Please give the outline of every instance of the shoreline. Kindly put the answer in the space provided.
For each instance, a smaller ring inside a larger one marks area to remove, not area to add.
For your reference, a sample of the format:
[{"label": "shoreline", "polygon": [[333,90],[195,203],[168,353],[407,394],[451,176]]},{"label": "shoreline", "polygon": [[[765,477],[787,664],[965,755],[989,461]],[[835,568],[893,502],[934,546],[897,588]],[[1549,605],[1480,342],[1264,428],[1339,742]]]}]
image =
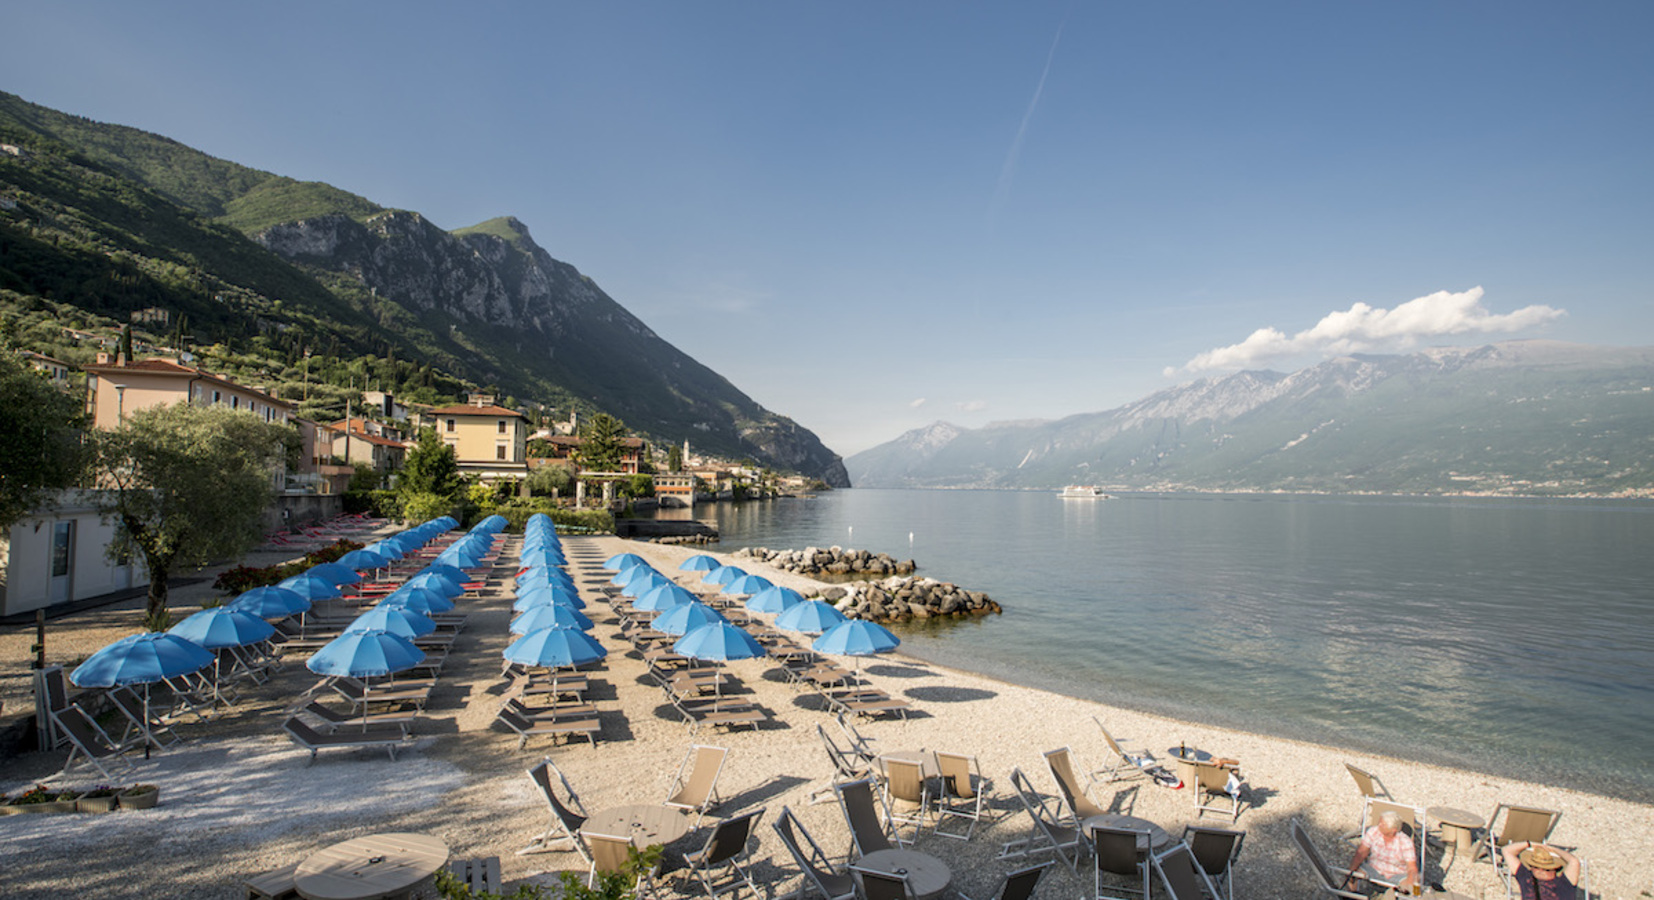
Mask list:
[{"label": "shoreline", "polygon": [[[240,880],[285,865],[338,840],[386,831],[428,832],[444,839],[456,859],[499,856],[508,890],[518,883],[552,883],[556,872],[586,870],[575,853],[515,854],[546,827],[547,810],[522,773],[545,756],[555,759],[593,812],[624,803],[659,803],[690,744],[713,744],[731,749],[719,786],[725,816],[764,807],[750,868],[774,897],[798,887],[797,868],[768,825],[788,805],[822,846],[837,849],[849,842],[837,805],[808,803],[832,773],[814,729],[833,720],[760,659],[731,664],[729,669],[774,719],[759,731],[691,733],[661,711],[660,694],[617,638],[605,604],[587,591],[602,578],[589,560],[631,550],[674,576],[679,562],[706,549],[635,542],[604,536],[564,539],[609,658],[592,676],[607,687],[598,697],[604,741],[553,748],[541,738],[519,753],[515,736],[491,725],[503,697],[497,677],[512,594],[499,569],[485,599],[466,601],[470,616],[415,741],[391,762],[382,751],[326,751],[313,765],[279,731],[280,715],[315,678],[298,663],[212,723],[186,725],[189,744],[139,764],[142,779],[163,784],[163,801],[155,811],[98,815],[0,817],[0,863],[8,873],[7,896],[43,898],[81,893],[218,898],[240,896]],[[997,859],[1003,842],[1029,836],[1029,821],[1009,787],[1010,769],[1020,767],[1047,798],[1057,794],[1041,753],[1067,745],[1088,770],[1108,762],[1093,715],[1131,752],[1186,744],[1240,759],[1254,798],[1235,826],[1249,832],[1237,866],[1237,896],[1313,896],[1313,883],[1286,830],[1290,819],[1302,819],[1331,863],[1346,863],[1349,846],[1337,838],[1357,823],[1361,807],[1345,761],[1376,772],[1400,800],[1462,807],[1483,816],[1501,801],[1562,810],[1556,842],[1579,847],[1591,864],[1593,896],[1633,900],[1654,881],[1654,863],[1641,848],[1654,807],[1560,788],[1176,719],[1066,696],[899,653],[860,661],[861,672],[878,687],[910,699],[918,712],[912,719],[861,724],[882,750],[925,748],[974,754],[992,787],[987,820],[969,843],[924,835],[917,849],[943,858],[954,873],[954,886],[973,896],[985,896],[1018,861]],[[1098,786],[1096,802],[1150,819],[1175,835],[1188,823],[1226,826],[1226,819],[1192,816],[1190,794],[1134,781]],[[97,646],[135,627],[134,611],[112,609],[66,619],[50,639],[54,660],[81,637]],[[1430,877],[1471,896],[1497,896],[1492,867],[1460,860],[1442,875],[1432,849]],[[64,753],[8,759],[0,789],[56,771]],[[1060,864],[1047,875],[1039,897],[1071,897],[1079,882]],[[782,585],[811,579],[712,552]],[[28,635],[0,629],[0,655],[9,667]],[[182,592],[174,598],[180,618],[191,602]]]}]

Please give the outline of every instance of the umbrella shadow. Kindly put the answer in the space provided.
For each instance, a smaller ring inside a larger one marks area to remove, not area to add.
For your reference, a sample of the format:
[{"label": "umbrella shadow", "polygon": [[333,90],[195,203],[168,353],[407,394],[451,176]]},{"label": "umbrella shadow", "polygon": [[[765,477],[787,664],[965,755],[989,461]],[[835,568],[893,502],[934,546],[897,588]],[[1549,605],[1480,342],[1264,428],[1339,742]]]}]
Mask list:
[{"label": "umbrella shadow", "polygon": [[881,663],[875,665],[871,665],[864,669],[866,673],[883,677],[904,678],[918,678],[935,676],[934,672],[924,666],[901,664]]},{"label": "umbrella shadow", "polygon": [[997,692],[981,689],[944,686],[913,687],[904,691],[904,695],[912,699],[928,702],[940,702],[945,703],[966,702],[991,699],[998,696]]},{"label": "umbrella shadow", "polygon": [[809,783],[809,779],[793,776],[784,775],[773,777],[762,783],[723,800],[721,807],[729,809],[744,809],[761,805],[770,800],[798,787]]},{"label": "umbrella shadow", "polygon": [[606,741],[627,741],[635,739],[635,735],[625,714],[619,710],[605,711],[600,710],[597,715],[600,726],[598,737]]}]

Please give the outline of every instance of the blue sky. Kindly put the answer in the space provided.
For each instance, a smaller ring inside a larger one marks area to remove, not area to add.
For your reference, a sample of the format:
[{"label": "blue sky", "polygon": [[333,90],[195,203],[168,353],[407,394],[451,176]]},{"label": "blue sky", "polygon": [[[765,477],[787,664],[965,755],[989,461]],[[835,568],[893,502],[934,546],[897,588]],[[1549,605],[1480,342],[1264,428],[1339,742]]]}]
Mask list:
[{"label": "blue sky", "polygon": [[1615,3],[614,3],[1,3],[0,88],[66,112],[147,129],[246,165],[345,188],[383,205],[420,211],[446,229],[515,214],[552,255],[574,264],[665,338],[847,456],[939,418],[967,426],[1108,409],[1178,382],[1252,366],[1290,370],[1330,354],[1532,337],[1622,345],[1654,345],[1654,140],[1654,3]]}]

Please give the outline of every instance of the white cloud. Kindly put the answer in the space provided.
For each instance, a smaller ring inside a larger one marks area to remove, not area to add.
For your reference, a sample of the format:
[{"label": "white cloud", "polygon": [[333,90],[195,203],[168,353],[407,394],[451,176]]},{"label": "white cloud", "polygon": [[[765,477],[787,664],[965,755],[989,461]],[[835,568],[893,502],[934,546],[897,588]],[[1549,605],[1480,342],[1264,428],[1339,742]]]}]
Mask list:
[{"label": "white cloud", "polygon": [[987,409],[989,405],[986,401],[978,400],[960,402],[956,404],[957,411],[968,413],[978,412]]},{"label": "white cloud", "polygon": [[913,409],[917,409],[923,406],[927,402],[927,398],[921,397],[915,399],[908,404],[909,408]]},{"label": "white cloud", "polygon": [[1259,328],[1242,342],[1200,353],[1180,369],[1166,368],[1168,378],[1181,372],[1245,368],[1282,358],[1308,354],[1331,357],[1350,353],[1409,347],[1424,339],[1450,335],[1481,333],[1510,333],[1542,325],[1565,315],[1565,311],[1542,305],[1531,305],[1506,314],[1494,314],[1480,304],[1485,290],[1479,286],[1463,292],[1440,291],[1410,300],[1386,311],[1358,302],[1348,310],[1329,313],[1312,327],[1290,336],[1272,327]]}]

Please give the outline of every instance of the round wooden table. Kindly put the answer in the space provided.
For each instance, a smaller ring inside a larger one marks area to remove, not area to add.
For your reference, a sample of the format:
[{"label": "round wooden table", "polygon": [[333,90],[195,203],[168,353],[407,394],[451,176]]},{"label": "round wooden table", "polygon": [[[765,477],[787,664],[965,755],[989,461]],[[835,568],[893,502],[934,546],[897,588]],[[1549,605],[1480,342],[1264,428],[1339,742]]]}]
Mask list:
[{"label": "round wooden table", "polygon": [[404,893],[430,877],[448,861],[449,849],[443,841],[430,835],[407,833],[388,833],[352,839],[318,851],[300,863],[295,871],[294,889],[307,900],[376,900]]},{"label": "round wooden table", "polygon": [[1082,833],[1088,841],[1093,828],[1104,827],[1148,832],[1151,851],[1158,851],[1170,845],[1173,840],[1172,836],[1160,826],[1150,820],[1122,814],[1103,814],[1086,818],[1082,824]]},{"label": "round wooden table", "polygon": [[1477,814],[1461,809],[1442,806],[1437,806],[1426,809],[1427,818],[1438,822],[1441,827],[1443,843],[1451,843],[1459,850],[1469,850],[1475,843],[1474,831],[1486,826],[1485,820]]},{"label": "round wooden table", "polygon": [[659,804],[632,804],[603,810],[589,818],[581,827],[582,834],[598,834],[613,837],[631,837],[640,848],[656,844],[669,844],[685,836],[690,830],[689,818],[679,811]]},{"label": "round wooden table", "polygon": [[904,874],[911,891],[916,900],[925,900],[942,896],[951,884],[951,872],[941,860],[921,852],[904,849],[888,849],[873,852],[862,857],[854,864],[859,867],[894,874]]}]

